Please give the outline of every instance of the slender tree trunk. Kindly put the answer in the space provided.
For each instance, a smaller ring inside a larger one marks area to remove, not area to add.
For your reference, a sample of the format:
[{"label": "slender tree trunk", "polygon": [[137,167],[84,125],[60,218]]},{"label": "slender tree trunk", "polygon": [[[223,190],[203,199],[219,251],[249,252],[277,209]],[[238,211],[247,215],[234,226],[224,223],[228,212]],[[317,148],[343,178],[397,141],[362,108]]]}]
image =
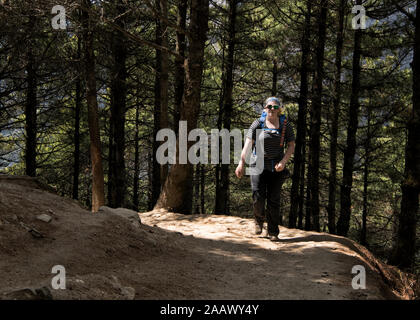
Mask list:
[{"label": "slender tree trunk", "polygon": [[147,156],[148,168],[148,172],[147,170],[148,176],[148,209],[149,211],[153,209],[154,205],[153,198],[153,167],[154,169],[153,162],[154,154],[152,149],[152,152],[149,151]]},{"label": "slender tree trunk", "polygon": [[[161,51],[161,55],[160,86],[160,91],[161,89],[160,98],[160,106],[161,110],[160,115],[160,128],[162,129],[169,128],[168,119],[168,76],[169,62],[168,55],[167,51]],[[161,20],[162,40],[162,46],[168,49],[168,31],[165,21]],[[166,20],[168,16],[168,11],[167,0],[159,0],[160,8],[160,13]],[[168,164],[162,164],[161,167],[161,172],[160,177],[161,181],[161,185],[163,185],[166,179],[168,172]]]},{"label": "slender tree trunk", "polygon": [[[124,203],[126,188],[125,162],[124,158],[125,148],[125,139],[124,135],[125,129],[126,90],[126,68],[127,50],[124,36],[117,30],[112,35],[112,46],[113,64],[111,74],[111,108],[110,124],[109,147],[109,167],[108,190],[108,201],[110,207],[122,207]],[[119,0],[116,6],[118,15],[124,14],[124,4]],[[124,21],[120,18],[115,22],[119,27],[124,28]]]},{"label": "slender tree trunk", "polygon": [[[354,159],[356,148],[356,135],[358,124],[359,104],[360,79],[361,39],[362,33],[360,28],[354,31],[353,71],[352,90],[348,114],[347,145],[344,154],[343,179],[341,188],[340,209],[340,216],[337,225],[337,233],[343,236],[347,236],[350,225],[351,207],[351,191],[353,179],[353,171]],[[361,0],[358,0],[357,4],[361,4]]]},{"label": "slender tree trunk", "polygon": [[[200,102],[201,84],[203,68],[204,50],[208,26],[209,0],[191,0],[191,8],[189,33],[190,37],[189,55],[185,65],[185,85],[182,105],[181,110],[181,120],[187,120],[187,135],[192,129],[197,127],[197,121],[200,108]],[[179,164],[179,137],[177,140],[177,163],[173,165],[169,173],[155,208],[163,208],[177,212],[185,213],[189,213],[185,207],[184,202],[186,198],[186,186],[190,179],[189,175],[191,164]],[[191,142],[187,142],[187,148],[192,145]]]},{"label": "slender tree trunk", "polygon": [[[176,56],[175,61],[175,93],[174,102],[175,106],[174,117],[174,130],[177,135],[178,133],[179,124],[180,118],[180,110],[181,106],[184,87],[184,59]],[[178,0],[178,5],[177,26],[185,31],[186,28],[187,0]],[[176,32],[176,51],[181,57],[185,56],[185,33]]]},{"label": "slender tree trunk", "polygon": [[311,119],[311,143],[309,152],[311,153],[312,165],[312,173],[310,189],[311,187],[311,207],[313,222],[313,230],[320,232],[319,213],[319,177],[320,137],[322,102],[322,97],[323,87],[322,83],[324,78],[324,56],[326,33],[326,24],[328,8],[327,7],[327,0],[320,0],[319,28],[318,31],[318,42],[316,52],[316,66],[314,84],[314,88],[313,111],[313,115]]},{"label": "slender tree trunk", "polygon": [[[302,53],[300,75],[301,80],[300,83],[300,95],[298,101],[299,105],[297,127],[296,146],[294,154],[294,166],[292,178],[291,197],[291,201],[289,217],[289,228],[296,228],[296,217],[300,201],[303,197],[303,192],[299,192],[299,182],[305,179],[301,179],[301,175],[304,171],[304,162],[306,127],[306,117],[308,97],[308,72],[310,56],[310,31],[311,5],[311,1],[307,0],[307,8],[305,16],[305,25],[302,40]],[[303,211],[303,205],[299,208]]]},{"label": "slender tree trunk", "polygon": [[358,101],[359,96],[360,82],[359,78],[360,74],[360,31],[356,29],[355,36],[355,50],[353,60],[353,77],[352,94],[349,111],[349,123],[347,135],[347,146],[344,155],[343,180],[341,188],[341,206],[340,217],[337,226],[338,234],[347,236],[349,228],[351,212],[351,193],[352,183],[353,165],[356,146],[356,135],[358,119],[359,102]]},{"label": "slender tree trunk", "polygon": [[306,139],[303,140],[302,151],[302,159],[300,177],[299,195],[298,208],[298,227],[299,229],[303,229],[303,217],[304,203],[305,195],[304,197],[305,167],[305,160],[304,162],[306,155]]},{"label": "slender tree trunk", "polygon": [[27,84],[25,110],[25,126],[26,136],[25,159],[25,165],[26,175],[34,177],[36,176],[36,147],[37,143],[36,139],[37,127],[37,81],[35,61],[33,53],[32,40],[31,41],[28,48],[26,71],[27,75],[26,80]]},{"label": "slender tree trunk", "polygon": [[311,158],[311,154],[309,151],[308,155],[307,170],[307,177],[306,198],[306,205],[305,210],[306,208],[305,215],[305,230],[310,231],[308,230],[312,230],[312,223],[311,218],[312,214],[311,209],[311,188],[310,188],[312,181],[311,183],[312,177],[312,173],[311,162],[312,164]]},{"label": "slender tree trunk", "polygon": [[336,232],[335,222],[336,208],[335,210],[337,179],[337,149],[338,127],[341,93],[341,79],[342,59],[342,55],[344,32],[344,20],[346,0],[339,0],[338,21],[338,26],[336,44],[335,72],[334,89],[333,112],[333,117],[331,127],[330,154],[329,188],[329,197],[327,210],[328,212],[328,225],[329,233],[335,234]]},{"label": "slender tree trunk", "polygon": [[135,144],[134,166],[133,191],[133,209],[137,211],[139,207],[139,175],[140,171],[139,169],[140,165],[139,160],[139,126],[140,128],[139,119],[139,111],[140,107],[138,101],[137,102],[136,106],[135,123],[135,140],[134,138]]},{"label": "slender tree trunk", "polygon": [[[95,59],[93,45],[93,36],[92,29],[90,25],[90,18],[87,10],[83,10],[83,38],[85,59],[86,85],[87,90],[86,94],[88,110],[88,121],[90,136],[90,153],[92,168],[92,212],[97,212],[99,208],[105,204],[104,188],[104,179],[101,152],[101,147],[99,127],[98,110],[96,85],[95,70]],[[83,0],[84,6],[89,9],[91,5],[90,0]]]},{"label": "slender tree trunk", "polygon": [[[161,143],[156,140],[157,133],[161,128],[161,93],[162,95],[160,76],[161,76],[162,66],[161,62],[162,58],[162,53],[160,49],[156,49],[155,66],[155,76],[154,99],[154,120],[153,143],[152,150],[153,148],[153,159],[152,182],[152,206],[155,205],[159,197],[161,190],[162,183],[161,176],[162,173],[160,164],[157,161],[156,156],[157,150]],[[162,26],[161,22],[158,17],[156,20],[156,44],[162,46]],[[156,0],[156,7],[158,12],[160,13],[160,0]]]},{"label": "slender tree trunk", "polygon": [[[220,131],[222,128],[223,118],[224,114],[223,110],[223,106],[225,91],[226,64],[225,53],[225,37],[223,36],[221,41],[222,45],[222,64],[221,68],[222,80],[222,84],[221,93],[219,101],[219,106],[217,122],[217,129]],[[215,203],[214,212],[216,215],[219,210],[220,203],[221,183],[221,165],[219,162],[215,167]],[[221,159],[221,150],[219,147],[219,159]],[[221,139],[219,137],[219,144],[221,143]]]},{"label": "slender tree trunk", "polygon": [[75,109],[74,146],[74,153],[73,176],[73,199],[78,199],[79,184],[80,164],[80,121],[81,99],[82,99],[81,94],[81,70],[80,66],[81,52],[81,41],[79,35],[77,42],[78,49],[77,50],[77,59],[78,63],[76,85]]},{"label": "slender tree trunk", "polygon": [[365,146],[365,154],[364,171],[363,182],[364,180],[363,187],[363,202],[362,223],[362,227],[360,239],[360,243],[365,246],[367,245],[367,225],[368,203],[368,181],[370,156],[370,122],[371,114],[370,105],[367,108],[367,132]]},{"label": "slender tree trunk", "polygon": [[[36,48],[36,43],[32,36],[29,40],[27,48],[26,75],[26,85],[25,118],[25,131],[26,135],[25,148],[25,174],[32,177],[36,177],[36,151],[37,141],[36,137],[37,133],[37,86],[36,63],[34,55],[34,51]],[[33,25],[36,25],[35,18],[31,13],[30,20]],[[29,28],[28,32],[31,32],[32,24]]]},{"label": "slender tree trunk", "polygon": [[418,0],[416,10],[415,35],[413,61],[412,63],[413,77],[413,105],[411,114],[408,119],[407,124],[408,136],[405,153],[405,166],[404,179],[401,186],[402,191],[401,212],[398,218],[398,229],[396,245],[393,255],[389,262],[400,267],[410,269],[414,266],[416,245],[416,234],[417,218],[419,206],[420,178],[420,19],[420,0]]},{"label": "slender tree trunk", "polygon": [[[237,0],[229,1],[229,15],[228,38],[226,68],[226,74],[223,78],[224,82],[223,87],[224,92],[223,97],[223,127],[229,131],[230,131],[233,106],[233,75],[234,61],[235,39],[236,12],[237,4]],[[221,164],[220,181],[220,188],[218,193],[216,193],[216,199],[215,214],[230,214],[229,201],[229,184],[230,164]]]}]

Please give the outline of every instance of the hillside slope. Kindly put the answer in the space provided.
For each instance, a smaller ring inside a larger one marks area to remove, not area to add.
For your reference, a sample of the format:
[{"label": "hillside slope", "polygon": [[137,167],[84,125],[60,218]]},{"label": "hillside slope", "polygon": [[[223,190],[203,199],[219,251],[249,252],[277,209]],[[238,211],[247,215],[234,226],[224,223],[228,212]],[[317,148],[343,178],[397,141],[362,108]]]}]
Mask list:
[{"label": "hillside slope", "polygon": [[[106,213],[93,214],[83,208],[75,201],[57,195],[34,179],[26,177],[0,175],[0,298],[7,299],[39,298],[35,291],[21,290],[47,287],[47,298],[60,299],[406,299],[413,298],[412,282],[406,274],[377,260],[368,250],[349,239],[322,233],[309,232],[281,227],[279,243],[252,234],[253,220],[229,216],[197,215],[188,216],[162,211],[140,213],[142,224],[136,223],[119,215]],[[51,289],[52,269],[56,265],[63,265],[66,271],[66,290],[55,290]],[[366,269],[366,290],[354,290],[351,285],[353,276],[351,272],[353,265],[363,265]],[[35,218],[41,214],[46,214],[53,218],[49,223]]]}]

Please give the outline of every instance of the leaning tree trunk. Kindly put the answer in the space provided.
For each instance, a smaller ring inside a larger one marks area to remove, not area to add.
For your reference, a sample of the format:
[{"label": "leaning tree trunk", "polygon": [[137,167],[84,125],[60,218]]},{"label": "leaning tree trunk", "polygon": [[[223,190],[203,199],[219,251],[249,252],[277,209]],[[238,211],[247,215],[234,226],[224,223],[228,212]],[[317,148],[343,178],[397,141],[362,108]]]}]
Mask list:
[{"label": "leaning tree trunk", "polygon": [[83,34],[85,71],[86,79],[86,95],[88,110],[88,122],[90,137],[90,153],[92,168],[92,212],[97,212],[99,208],[105,204],[104,188],[104,179],[101,152],[101,148],[99,127],[98,110],[96,85],[95,70],[95,59],[93,45],[93,36],[90,18],[88,11],[91,5],[90,0],[83,0],[84,7],[82,18],[83,16]]},{"label": "leaning tree trunk", "polygon": [[[226,74],[223,78],[223,88],[224,92],[223,97],[223,127],[230,132],[233,104],[233,74],[234,62],[235,36],[236,30],[235,30],[237,6],[237,1],[233,0],[229,2],[229,18],[227,51],[226,70]],[[220,172],[220,187],[216,195],[216,199],[215,214],[229,214],[229,184],[230,164],[222,164]]]},{"label": "leaning tree trunk", "polygon": [[[358,124],[359,102],[360,80],[361,41],[362,31],[360,29],[355,30],[354,39],[353,68],[352,89],[348,115],[347,144],[344,154],[343,177],[341,188],[340,209],[340,216],[337,223],[337,233],[343,236],[347,236],[350,225],[351,207],[351,191],[353,179],[353,171],[354,159],[356,148],[356,135]],[[357,4],[361,4],[361,0],[358,0]]]},{"label": "leaning tree trunk", "polygon": [[420,20],[420,0],[418,0],[416,10],[415,35],[413,61],[412,65],[413,73],[413,106],[411,114],[408,119],[407,126],[408,136],[405,153],[405,166],[404,179],[401,186],[402,191],[401,208],[401,212],[398,218],[398,228],[396,246],[393,255],[389,262],[402,268],[409,268],[413,267],[415,261],[416,239],[416,231],[417,217],[419,205],[420,179]]},{"label": "leaning tree trunk", "polygon": [[[111,107],[109,145],[109,160],[108,197],[109,207],[122,207],[124,203],[126,188],[125,179],[126,181],[124,156],[125,148],[125,140],[124,133],[125,129],[126,89],[126,64],[127,53],[126,44],[124,40],[124,36],[119,31],[115,31],[112,35],[112,46],[113,64],[111,74]],[[119,0],[117,6],[117,12],[119,16],[124,13],[123,3]],[[124,28],[123,20],[120,18],[115,22],[120,28]]]},{"label": "leaning tree trunk", "polygon": [[[303,197],[303,191],[301,194],[300,191],[299,185],[301,181],[304,181],[301,177],[305,170],[301,168],[304,167],[304,155],[306,128],[306,117],[308,97],[308,72],[310,56],[310,35],[311,1],[307,0],[307,8],[305,16],[305,26],[302,41],[302,52],[300,76],[301,79],[300,84],[300,94],[298,102],[299,106],[298,115],[297,127],[296,146],[294,156],[294,165],[292,178],[291,197],[291,201],[289,217],[289,228],[296,228],[296,218],[300,201]],[[299,211],[302,212],[303,210],[302,206]]]},{"label": "leaning tree trunk", "polygon": [[328,213],[328,227],[329,233],[335,234],[336,232],[335,222],[336,208],[336,203],[337,169],[337,148],[338,130],[339,110],[341,95],[341,79],[342,59],[342,55],[344,32],[344,19],[346,0],[338,0],[340,1],[338,13],[338,26],[336,44],[336,51],[334,88],[333,111],[333,117],[331,125],[330,156],[329,187],[329,196],[327,209]]},{"label": "leaning tree trunk", "polygon": [[[201,82],[202,78],[204,54],[204,48],[208,26],[209,0],[192,0],[191,4],[189,33],[190,37],[189,56],[185,63],[185,85],[180,119],[187,121],[187,133],[196,128],[200,106]],[[177,140],[177,163],[173,165],[169,173],[157,203],[154,209],[163,208],[177,212],[186,213],[190,213],[185,211],[184,201],[187,196],[187,191],[186,186],[188,182],[187,179],[191,179],[189,175],[191,164],[179,164],[179,137]],[[187,143],[188,148],[192,145],[192,141]]]},{"label": "leaning tree trunk", "polygon": [[324,75],[324,54],[326,35],[327,5],[327,0],[320,0],[320,8],[318,32],[318,42],[316,52],[316,66],[314,84],[314,97],[312,107],[311,130],[311,141],[309,150],[312,162],[311,167],[312,171],[311,176],[311,196],[310,201],[313,224],[312,226],[315,231],[320,231],[319,216],[319,173],[320,143],[320,133],[321,121],[323,81]]}]

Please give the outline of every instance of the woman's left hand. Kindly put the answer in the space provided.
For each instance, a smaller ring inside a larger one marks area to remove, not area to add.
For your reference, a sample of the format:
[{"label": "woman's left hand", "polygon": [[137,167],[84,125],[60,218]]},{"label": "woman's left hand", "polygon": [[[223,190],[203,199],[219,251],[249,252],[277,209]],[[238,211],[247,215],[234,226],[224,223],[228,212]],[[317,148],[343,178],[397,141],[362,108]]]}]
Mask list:
[{"label": "woman's left hand", "polygon": [[283,161],[281,161],[275,165],[275,170],[278,172],[282,171],[283,169],[284,171],[285,165]]}]

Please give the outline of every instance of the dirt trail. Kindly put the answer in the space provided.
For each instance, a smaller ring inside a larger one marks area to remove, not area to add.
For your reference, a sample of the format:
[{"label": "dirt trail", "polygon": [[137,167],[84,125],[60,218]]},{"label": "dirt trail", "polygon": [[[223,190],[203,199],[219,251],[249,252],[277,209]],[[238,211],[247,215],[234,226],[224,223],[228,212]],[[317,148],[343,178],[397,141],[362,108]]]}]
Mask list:
[{"label": "dirt trail", "polygon": [[[398,297],[385,285],[378,269],[378,262],[368,251],[346,238],[324,234],[280,227],[280,241],[273,242],[263,237],[252,234],[253,220],[230,216],[198,215],[188,216],[164,212],[149,212],[141,214],[143,223],[168,230],[180,232],[185,235],[195,237],[183,244],[184,248],[200,257],[199,261],[191,259],[191,272],[199,273],[197,280],[205,282],[209,290],[203,297],[214,299],[335,299],[392,299]],[[354,290],[350,284],[354,275],[350,271],[354,265],[364,265],[367,273],[366,290]]]},{"label": "dirt trail", "polygon": [[[253,223],[251,219],[230,216],[198,215],[187,216],[163,211],[140,213],[142,224],[138,226],[125,218],[110,214],[93,214],[83,208],[75,201],[61,197],[39,185],[36,180],[25,177],[14,177],[0,176],[0,297],[8,299],[15,297],[10,293],[23,288],[38,288],[45,286],[49,288],[53,299],[402,299],[410,298],[413,294],[406,275],[378,261],[369,251],[348,239],[321,233],[308,232],[280,227],[280,241],[276,242],[252,234]],[[51,268],[55,265],[62,265],[66,268],[67,290],[51,290]],[[351,270],[354,265],[363,265],[366,269],[366,290],[354,290],[351,285],[352,277]],[[51,213],[53,220],[48,223],[37,220],[36,216],[42,213]],[[22,226],[31,227],[41,234],[41,239]]]}]

